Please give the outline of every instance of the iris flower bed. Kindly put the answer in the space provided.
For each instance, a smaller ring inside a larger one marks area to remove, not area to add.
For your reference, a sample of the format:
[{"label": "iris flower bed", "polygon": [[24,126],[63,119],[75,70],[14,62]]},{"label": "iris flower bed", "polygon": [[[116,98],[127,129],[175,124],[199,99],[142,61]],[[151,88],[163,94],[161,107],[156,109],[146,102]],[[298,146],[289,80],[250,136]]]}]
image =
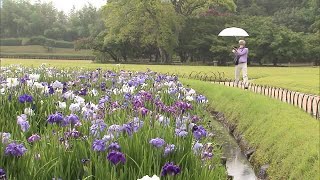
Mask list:
[{"label": "iris flower bed", "polygon": [[30,68],[19,66],[11,66],[2,68],[0,78],[0,179],[123,179],[127,180],[146,179],[199,179],[226,179],[226,169],[220,162],[221,151],[214,142],[212,131],[208,125],[210,117],[205,110],[207,103],[206,97],[181,84],[177,77],[160,74],[151,71],[143,72],[132,72],[115,69],[111,70],[59,69],[43,65],[37,68]]}]

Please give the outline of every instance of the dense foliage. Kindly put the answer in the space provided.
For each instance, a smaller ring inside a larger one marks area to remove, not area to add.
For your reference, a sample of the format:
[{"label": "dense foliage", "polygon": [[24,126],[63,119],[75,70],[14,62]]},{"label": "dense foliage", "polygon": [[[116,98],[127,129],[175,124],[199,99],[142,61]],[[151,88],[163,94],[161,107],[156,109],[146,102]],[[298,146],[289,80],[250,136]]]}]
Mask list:
[{"label": "dense foliage", "polygon": [[56,10],[52,3],[39,3],[39,2],[32,4],[26,0],[2,0],[1,4],[1,31],[0,38],[7,38],[27,37],[38,36],[45,36],[46,38],[59,40],[72,41],[95,34],[103,29],[103,24],[98,20],[101,20],[98,10],[90,5],[84,7],[84,8],[77,11],[74,8],[67,16],[64,12]]},{"label": "dense foliage", "polygon": [[1,8],[1,38],[17,38],[37,36],[43,36],[50,39],[56,39],[68,41],[74,41],[75,49],[92,49],[96,52],[97,60],[101,62],[112,60],[119,62],[126,62],[131,61],[165,63],[177,62],[198,62],[209,63],[217,60],[221,65],[233,60],[229,49],[236,44],[235,38],[223,38],[216,35],[226,27],[235,26],[243,28],[248,31],[250,37],[246,38],[250,53],[250,61],[262,64],[269,63],[275,64],[293,62],[312,62],[319,63],[320,55],[320,8],[318,0],[293,1],[289,0],[278,1],[274,0],[225,0],[221,1],[215,0],[157,0],[153,1],[139,0],[109,0],[104,7],[98,10],[89,5],[78,11],[73,10],[67,15],[56,10],[52,4],[31,4],[25,0],[3,0]]}]

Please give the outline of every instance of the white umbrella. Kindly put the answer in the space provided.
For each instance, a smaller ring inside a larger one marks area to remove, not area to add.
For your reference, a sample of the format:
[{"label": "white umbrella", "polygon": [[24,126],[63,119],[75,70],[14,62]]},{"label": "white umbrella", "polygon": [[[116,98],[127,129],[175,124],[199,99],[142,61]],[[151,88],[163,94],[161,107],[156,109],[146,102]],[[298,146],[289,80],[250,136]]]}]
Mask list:
[{"label": "white umbrella", "polygon": [[249,36],[247,32],[244,30],[240,28],[232,27],[231,28],[227,28],[221,31],[218,36],[229,36],[240,37],[244,37]]}]

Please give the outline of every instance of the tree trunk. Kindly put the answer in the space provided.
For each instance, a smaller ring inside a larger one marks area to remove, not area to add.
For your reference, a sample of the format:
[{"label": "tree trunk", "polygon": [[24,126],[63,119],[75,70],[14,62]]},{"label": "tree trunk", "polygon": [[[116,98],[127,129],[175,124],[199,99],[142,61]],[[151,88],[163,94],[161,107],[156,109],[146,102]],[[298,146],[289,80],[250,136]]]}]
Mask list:
[{"label": "tree trunk", "polygon": [[165,53],[163,49],[161,48],[159,48],[160,61],[162,64],[165,60]]},{"label": "tree trunk", "polygon": [[165,62],[167,63],[171,63],[172,62],[172,58],[170,54],[165,51]]},{"label": "tree trunk", "polygon": [[126,63],[127,61],[127,56],[125,55],[123,55],[123,58]]},{"label": "tree trunk", "polygon": [[273,61],[273,65],[276,66],[277,66],[278,60],[276,57]]},{"label": "tree trunk", "polygon": [[114,53],[110,50],[106,50],[107,53],[111,56],[114,61],[115,59],[115,62],[119,62],[119,59],[115,53]]},{"label": "tree trunk", "polygon": [[159,52],[157,51],[155,55],[155,62],[158,62],[159,60]]},{"label": "tree trunk", "polygon": [[185,62],[187,61],[187,53],[185,52],[179,52],[180,60],[183,64]]}]

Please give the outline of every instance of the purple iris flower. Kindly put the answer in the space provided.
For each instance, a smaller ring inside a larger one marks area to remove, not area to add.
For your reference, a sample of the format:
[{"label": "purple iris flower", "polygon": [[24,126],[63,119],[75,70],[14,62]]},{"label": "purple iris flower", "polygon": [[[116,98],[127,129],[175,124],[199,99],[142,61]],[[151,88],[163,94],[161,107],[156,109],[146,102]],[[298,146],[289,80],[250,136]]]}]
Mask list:
[{"label": "purple iris flower", "polygon": [[9,133],[4,132],[0,132],[0,142],[4,143],[2,144],[7,144],[10,140],[11,134]]},{"label": "purple iris flower", "polygon": [[64,120],[65,123],[74,125],[78,123],[79,123],[79,117],[78,116],[74,114],[70,114],[70,115],[65,117]]},{"label": "purple iris flower", "polygon": [[5,150],[5,155],[19,156],[23,156],[26,152],[27,150],[24,146],[23,144],[18,144],[14,142],[9,144],[8,144]]},{"label": "purple iris flower", "polygon": [[79,91],[79,95],[84,96],[88,95],[87,94],[87,88],[84,88]]},{"label": "purple iris flower", "polygon": [[186,137],[188,134],[188,132],[183,129],[175,129],[175,135],[181,137]]},{"label": "purple iris flower", "polygon": [[31,95],[25,94],[20,96],[19,97],[19,102],[21,103],[32,102],[33,101],[33,97]]},{"label": "purple iris flower", "polygon": [[209,159],[213,157],[213,153],[205,151],[205,152],[202,153],[202,159]]},{"label": "purple iris flower", "polygon": [[108,133],[112,134],[117,137],[122,131],[123,130],[122,126],[114,124],[112,125],[108,128]]},{"label": "purple iris flower", "polygon": [[176,118],[176,127],[182,129],[186,129],[187,127],[187,125],[189,122],[190,121],[188,116],[183,116],[182,118],[180,117]]},{"label": "purple iris flower", "polygon": [[104,104],[104,103],[109,101],[110,100],[109,96],[103,96],[105,97],[101,97],[99,100],[99,104]]},{"label": "purple iris flower", "polygon": [[199,126],[195,125],[192,130],[193,132],[194,137],[198,140],[202,138],[202,137],[206,137],[207,135],[207,133],[205,129],[201,126]]},{"label": "purple iris flower", "polygon": [[41,138],[38,134],[34,134],[28,138],[27,141],[30,143],[36,142],[37,141],[41,139]]},{"label": "purple iris flower", "polygon": [[79,75],[78,78],[81,79],[85,79],[88,78],[84,75]]},{"label": "purple iris flower", "polygon": [[129,87],[132,87],[134,84],[135,83],[131,80],[129,80],[127,84],[128,84]]},{"label": "purple iris flower", "polygon": [[124,94],[124,99],[128,100],[133,96],[129,93],[125,93],[127,94]]},{"label": "purple iris flower", "polygon": [[100,120],[96,120],[92,121],[92,124],[90,128],[90,133],[95,136],[96,136],[96,137],[100,135],[100,133],[104,131],[107,127],[107,126],[104,122],[103,120],[99,119]]},{"label": "purple iris flower", "polygon": [[142,94],[145,100],[148,101],[152,99],[152,94],[149,92],[143,92]]},{"label": "purple iris flower", "polygon": [[169,88],[168,91],[169,94],[176,94],[179,90],[176,88]]},{"label": "purple iris flower", "polygon": [[21,114],[23,115],[17,117],[17,124],[19,124],[22,131],[25,132],[30,128],[29,122],[27,120],[27,116],[25,114]]},{"label": "purple iris flower", "polygon": [[101,92],[102,91],[106,91],[106,83],[104,82],[103,81],[100,85]]},{"label": "purple iris flower", "polygon": [[116,100],[115,102],[112,102],[111,105],[112,108],[117,108],[121,106],[119,104]]},{"label": "purple iris flower", "polygon": [[6,173],[4,169],[0,168],[0,179],[4,179],[5,180],[6,178]]},{"label": "purple iris flower", "polygon": [[30,80],[26,74],[24,77],[23,75],[23,77],[19,79],[21,83],[26,83],[28,79],[29,80]]},{"label": "purple iris flower", "polygon": [[121,162],[121,163],[125,163],[126,161],[125,155],[122,153],[117,151],[113,151],[109,153],[107,157],[107,158],[112,164],[116,165]]},{"label": "purple iris flower", "polygon": [[193,147],[193,150],[195,154],[199,154],[201,151],[203,147],[203,144],[201,143],[196,142]]},{"label": "purple iris flower", "polygon": [[159,148],[163,146],[164,146],[165,142],[163,139],[159,138],[154,138],[156,139],[152,139],[148,142],[151,144],[155,147]]},{"label": "purple iris flower", "polygon": [[196,98],[197,102],[200,103],[206,103],[207,102],[207,98],[206,97],[202,95],[198,95]]},{"label": "purple iris flower", "polygon": [[147,108],[143,107],[139,109],[141,110],[140,111],[143,116],[145,116],[148,112],[149,110]]},{"label": "purple iris flower", "polygon": [[64,120],[63,114],[59,112],[57,112],[54,114],[49,115],[48,119],[47,120],[48,123],[51,124],[55,124],[53,123],[59,124],[63,122]]},{"label": "purple iris flower", "polygon": [[67,83],[65,82],[64,81],[63,86],[62,92],[63,94],[68,91],[67,87]]},{"label": "purple iris flower", "polygon": [[144,102],[140,99],[134,99],[132,105],[133,103],[134,108],[136,108],[136,109],[140,108],[144,106]]},{"label": "purple iris flower", "polygon": [[78,138],[82,135],[81,134],[79,131],[73,130],[71,131],[65,132],[64,134],[66,138],[70,138],[69,137],[77,139]]},{"label": "purple iris flower", "polygon": [[162,167],[161,176],[171,175],[173,176],[180,173],[181,171],[180,167],[176,165],[173,164],[173,162],[168,162]]},{"label": "purple iris flower", "polygon": [[188,103],[181,101],[179,101],[175,103],[175,106],[182,110],[183,112],[189,109],[192,109],[192,105],[189,103]]},{"label": "purple iris flower", "polygon": [[174,114],[177,112],[177,108],[173,106],[169,106],[167,107],[163,107],[163,110],[169,113]]},{"label": "purple iris flower", "polygon": [[127,124],[123,124],[122,127],[122,131],[126,133],[130,136],[132,135],[133,131],[133,126],[129,123]]},{"label": "purple iris flower", "polygon": [[129,124],[133,127],[133,131],[136,132],[141,128],[142,128],[144,124],[145,123],[138,118],[139,117],[134,117],[133,121],[129,122]]},{"label": "purple iris flower", "polygon": [[100,114],[100,115],[98,118],[97,115],[94,111],[95,110],[90,109],[86,108],[88,109],[83,110],[83,115],[84,119],[88,120],[95,119],[99,118],[102,119],[104,118],[103,114]]},{"label": "purple iris flower", "polygon": [[168,144],[165,148],[164,152],[164,156],[166,156],[171,153],[175,150],[175,145],[173,144]]},{"label": "purple iris flower", "polygon": [[102,152],[100,151],[105,151],[106,149],[106,144],[104,140],[101,140],[98,139],[94,140],[92,147],[93,150],[95,151]]},{"label": "purple iris flower", "polygon": [[196,115],[192,116],[191,120],[192,118],[192,123],[196,123],[201,119],[197,116]]},{"label": "purple iris flower", "polygon": [[121,147],[120,146],[117,142],[112,142],[108,147],[108,151],[121,151]]},{"label": "purple iris flower", "polygon": [[49,94],[54,94],[55,91],[53,87],[52,86],[48,86],[49,92]]},{"label": "purple iris flower", "polygon": [[145,82],[145,78],[141,78],[138,80],[140,84],[144,84]]}]

